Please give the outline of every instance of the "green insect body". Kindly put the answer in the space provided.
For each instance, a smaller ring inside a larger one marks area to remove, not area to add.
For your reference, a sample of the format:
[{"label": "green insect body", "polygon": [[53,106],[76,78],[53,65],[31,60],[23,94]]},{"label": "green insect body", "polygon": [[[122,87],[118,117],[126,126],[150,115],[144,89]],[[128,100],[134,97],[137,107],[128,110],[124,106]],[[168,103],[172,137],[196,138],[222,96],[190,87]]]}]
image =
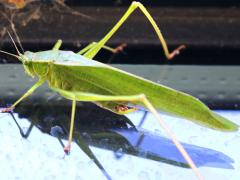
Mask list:
[{"label": "green insect body", "polygon": [[156,33],[163,47],[164,52],[167,58],[170,59],[177,55],[184,46],[180,46],[171,53],[169,53],[166,43],[162,35],[160,30],[151,16],[144,6],[138,2],[133,2],[123,16],[104,38],[97,42],[92,43],[77,53],[69,51],[63,51],[59,50],[62,42],[59,40],[54,46],[52,50],[33,53],[29,51],[22,54],[18,50],[18,55],[14,55],[0,50],[2,52],[17,57],[23,64],[26,73],[32,77],[36,76],[39,78],[38,82],[31,87],[24,95],[9,108],[1,111],[6,112],[14,108],[17,104],[30,95],[41,85],[47,81],[51,89],[57,92],[64,97],[72,101],[72,110],[70,127],[68,145],[63,149],[67,154],[70,150],[71,146],[76,106],[76,101],[91,101],[102,107],[110,110],[116,113],[125,114],[136,110],[136,108],[128,108],[128,105],[134,106],[139,105],[144,107],[152,113],[176,146],[196,175],[199,179],[203,179],[196,166],[174,134],[165,123],[163,119],[158,114],[157,110],[187,119],[211,128],[223,131],[236,131],[239,127],[230,121],[213,112],[205,105],[200,101],[192,96],[165,86],[153,82],[121,70],[99,62],[92,60],[102,47],[115,52],[112,48],[105,46],[105,44],[126,20],[135,9],[139,8],[148,19]]},{"label": "green insect body", "polygon": [[[226,131],[232,131],[237,130],[238,126],[223,117],[220,116],[213,112],[205,105],[200,101],[192,96],[165,86],[153,82],[129,73],[90,59],[88,59],[83,56],[70,51],[50,50],[51,51],[35,52],[37,53],[27,52],[23,55],[25,61],[23,61],[26,72],[30,72],[32,76],[38,75],[39,79],[43,79],[47,81],[50,88],[56,89],[60,89],[73,92],[79,92],[115,96],[120,95],[124,96],[128,95],[145,94],[149,100],[157,110],[188,119],[211,128]],[[116,113],[118,113],[115,108],[120,103],[112,102],[97,102],[97,104]]]}]

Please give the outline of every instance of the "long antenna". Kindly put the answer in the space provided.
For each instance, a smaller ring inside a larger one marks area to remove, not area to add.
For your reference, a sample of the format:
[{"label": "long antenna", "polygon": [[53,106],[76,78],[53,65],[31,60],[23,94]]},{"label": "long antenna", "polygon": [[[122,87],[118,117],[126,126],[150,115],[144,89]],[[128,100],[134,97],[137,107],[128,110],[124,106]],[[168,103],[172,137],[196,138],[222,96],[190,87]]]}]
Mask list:
[{"label": "long antenna", "polygon": [[20,39],[16,31],[15,25],[11,22],[11,27],[16,38],[22,52],[24,53],[25,52],[22,45],[20,41]]},{"label": "long antenna", "polygon": [[16,55],[2,50],[0,50],[0,52],[6,54],[17,58],[21,61],[19,57],[19,56]]},{"label": "long antenna", "polygon": [[[13,13],[10,18],[4,13],[0,12],[9,22],[12,30],[15,36],[20,47],[22,52],[24,53],[24,50],[22,44],[21,44],[19,36],[17,34],[15,26],[12,20],[14,15]],[[17,47],[14,41],[13,40],[13,39],[10,34],[9,31],[8,33],[14,44],[14,46]],[[22,54],[18,52],[20,51],[16,48],[16,50],[17,50],[19,55]]]},{"label": "long antenna", "polygon": [[10,31],[7,31],[9,36],[10,36],[11,41],[12,41],[15,48],[18,54],[18,55],[22,55],[21,54],[16,45],[10,33],[8,32]]}]

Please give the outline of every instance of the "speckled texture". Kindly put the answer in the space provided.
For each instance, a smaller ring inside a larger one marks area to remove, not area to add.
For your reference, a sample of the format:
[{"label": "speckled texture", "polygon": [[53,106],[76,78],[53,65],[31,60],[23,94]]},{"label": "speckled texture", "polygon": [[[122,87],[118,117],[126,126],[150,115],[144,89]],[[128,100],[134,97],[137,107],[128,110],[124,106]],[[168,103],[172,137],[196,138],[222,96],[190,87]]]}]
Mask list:
[{"label": "speckled texture", "polygon": [[[57,139],[48,135],[44,134],[35,127],[27,140],[21,137],[17,128],[11,117],[7,114],[0,114],[0,153],[1,179],[80,179],[107,179],[93,162],[82,151],[76,144],[73,144],[71,155],[64,158],[64,154],[62,148]],[[219,151],[225,154],[234,160],[234,169],[229,169],[205,167],[199,167],[200,171],[206,179],[213,179],[223,180],[227,179],[236,180],[240,177],[240,155],[239,151],[240,143],[239,139],[240,132],[229,133],[225,133],[207,129],[184,120],[180,120],[176,118],[168,117],[164,115],[164,118],[175,133],[180,141]],[[166,164],[159,162],[125,154],[119,158],[111,151],[93,147],[91,149],[106,170],[113,179],[139,179],[143,180],[152,179],[194,179],[195,177],[191,170]],[[151,115],[148,115],[141,128],[147,129],[155,133],[156,135],[165,136],[158,123],[153,119]],[[232,120],[236,123],[240,124],[240,113],[236,111],[221,111],[220,113]],[[137,126],[142,115],[142,111],[128,115]],[[17,119],[22,127],[29,127],[29,121],[22,119]]]}]

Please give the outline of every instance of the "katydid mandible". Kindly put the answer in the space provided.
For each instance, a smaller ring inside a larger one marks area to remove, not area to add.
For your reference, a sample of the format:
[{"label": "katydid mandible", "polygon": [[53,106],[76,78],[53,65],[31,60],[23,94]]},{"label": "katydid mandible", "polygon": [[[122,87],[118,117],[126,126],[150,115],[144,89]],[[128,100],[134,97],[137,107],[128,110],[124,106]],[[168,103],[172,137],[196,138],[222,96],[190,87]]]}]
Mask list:
[{"label": "katydid mandible", "polygon": [[97,42],[92,43],[77,53],[70,51],[65,51],[59,50],[62,43],[59,39],[52,50],[37,52],[26,52],[22,54],[18,50],[18,55],[13,55],[21,61],[27,74],[33,77],[37,76],[39,80],[17,101],[9,108],[4,109],[2,112],[6,112],[14,108],[20,102],[46,81],[51,89],[57,92],[64,97],[72,101],[72,110],[68,144],[64,149],[65,153],[69,153],[71,145],[74,126],[74,119],[76,107],[76,101],[91,101],[102,107],[119,114],[126,114],[135,111],[137,108],[129,108],[129,104],[133,107],[138,104],[148,109],[155,117],[166,132],[170,137],[187,162],[199,179],[203,179],[196,166],[170,129],[168,127],[158,113],[157,110],[187,119],[207,127],[223,131],[236,131],[239,127],[230,121],[213,112],[199,100],[187,94],[153,82],[110,66],[96,61],[92,60],[102,47],[111,50],[113,49],[104,45],[126,20],[135,9],[139,8],[147,18],[153,27],[163,47],[164,52],[167,58],[170,59],[177,55],[184,46],[180,46],[170,53],[161,32],[152,17],[143,5],[138,2],[133,2],[123,16],[104,38]]}]

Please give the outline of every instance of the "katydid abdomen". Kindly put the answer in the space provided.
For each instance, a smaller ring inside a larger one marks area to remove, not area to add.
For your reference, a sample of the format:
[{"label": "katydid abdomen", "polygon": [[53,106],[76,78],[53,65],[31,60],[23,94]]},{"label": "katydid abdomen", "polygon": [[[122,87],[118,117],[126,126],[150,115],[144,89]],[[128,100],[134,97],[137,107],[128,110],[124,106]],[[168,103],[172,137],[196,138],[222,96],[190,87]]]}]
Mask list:
[{"label": "katydid abdomen", "polygon": [[[34,58],[39,59],[38,63],[47,65],[49,68],[49,72],[47,78],[50,87],[77,92],[84,92],[103,95],[124,95],[122,96],[130,95],[145,94],[155,108],[160,111],[184,118],[206,126],[212,128],[225,131],[230,131],[237,130],[238,126],[213,112],[204,104],[196,98],[190,95],[156,83],[118,69],[84,57],[80,55],[67,51],[46,51],[44,52],[34,53]],[[103,107],[113,110],[114,103],[110,102],[108,103],[102,103]],[[72,64],[65,65],[67,61],[71,61]],[[29,52],[25,54],[29,56]],[[51,52],[51,56],[47,55]],[[36,61],[33,65],[36,65]]]}]

